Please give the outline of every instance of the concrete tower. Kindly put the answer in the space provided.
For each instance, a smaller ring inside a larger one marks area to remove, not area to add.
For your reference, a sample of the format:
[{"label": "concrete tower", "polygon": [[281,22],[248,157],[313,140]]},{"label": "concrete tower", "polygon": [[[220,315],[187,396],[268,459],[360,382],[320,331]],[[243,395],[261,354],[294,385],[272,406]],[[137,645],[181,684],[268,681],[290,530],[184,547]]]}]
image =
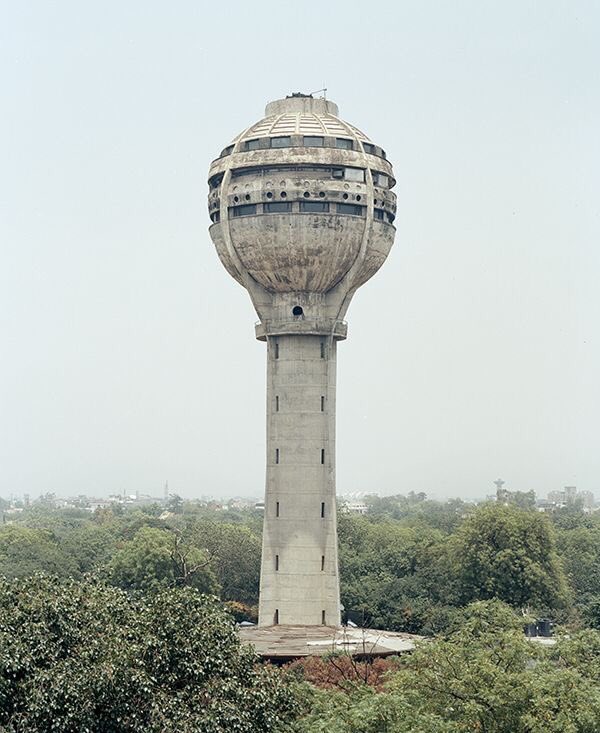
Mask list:
[{"label": "concrete tower", "polygon": [[267,343],[267,457],[265,511],[258,624],[340,625],[335,488],[335,403],[337,342],[347,337],[345,315],[354,292],[380,268],[393,245],[396,204],[393,173],[384,151],[356,128],[340,119],[334,102],[297,94],[268,104],[264,118],[239,135],[211,165],[209,175],[210,234],[224,267],[248,292],[261,322],[256,326],[256,338]]}]

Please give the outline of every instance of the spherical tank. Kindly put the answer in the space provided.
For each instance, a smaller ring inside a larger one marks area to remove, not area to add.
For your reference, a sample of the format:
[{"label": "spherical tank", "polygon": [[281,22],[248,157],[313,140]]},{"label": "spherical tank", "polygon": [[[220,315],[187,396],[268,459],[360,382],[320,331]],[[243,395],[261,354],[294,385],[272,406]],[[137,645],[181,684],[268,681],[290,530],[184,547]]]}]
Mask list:
[{"label": "spherical tank", "polygon": [[384,262],[394,241],[396,205],[393,171],[384,151],[356,128],[340,119],[337,106],[332,101],[299,94],[267,104],[264,118],[239,135],[211,165],[209,175],[209,212],[212,222],[210,233],[220,258],[229,273],[247,288],[249,277],[272,295],[286,293],[327,293],[344,280],[347,289],[354,290],[372,276]]}]

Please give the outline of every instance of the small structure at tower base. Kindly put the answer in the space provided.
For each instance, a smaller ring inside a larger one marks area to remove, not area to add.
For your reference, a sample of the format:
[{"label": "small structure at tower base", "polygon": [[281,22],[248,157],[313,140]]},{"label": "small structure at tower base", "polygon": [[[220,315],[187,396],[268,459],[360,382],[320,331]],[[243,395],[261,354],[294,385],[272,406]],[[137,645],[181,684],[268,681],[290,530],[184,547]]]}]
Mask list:
[{"label": "small structure at tower base", "polygon": [[345,653],[360,659],[391,656],[412,651],[423,637],[406,633],[361,628],[348,626],[282,625],[268,626],[249,626],[238,629],[242,644],[252,645],[261,659],[281,664],[300,658],[310,656],[321,656],[333,653]]}]

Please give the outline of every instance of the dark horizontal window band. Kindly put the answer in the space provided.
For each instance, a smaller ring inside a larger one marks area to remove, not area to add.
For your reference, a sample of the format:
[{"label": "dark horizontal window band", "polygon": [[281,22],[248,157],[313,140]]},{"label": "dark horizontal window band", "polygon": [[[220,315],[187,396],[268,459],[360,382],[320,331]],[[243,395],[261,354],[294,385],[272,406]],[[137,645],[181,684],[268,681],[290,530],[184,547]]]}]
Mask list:
[{"label": "dark horizontal window band", "polygon": [[234,206],[229,208],[230,215],[234,217],[253,215],[257,214],[257,208],[256,204],[246,204],[244,205]]},{"label": "dark horizontal window band", "polygon": [[358,216],[365,216],[366,207],[358,205],[352,204],[341,204],[336,204],[336,209],[337,213],[342,214]]},{"label": "dark horizontal window band", "polygon": [[[312,173],[319,180],[337,179],[360,183],[366,183],[366,169],[358,167],[315,163],[311,164],[268,164],[232,169],[231,174],[232,180],[250,176],[261,178],[290,174],[294,176],[305,176]],[[390,189],[394,187],[396,183],[395,179],[389,174],[376,171],[372,171],[374,185],[383,188]],[[214,184],[211,177],[209,184],[212,191],[219,186]]]},{"label": "dark horizontal window band", "polygon": [[[278,149],[290,147],[323,147],[360,151],[359,141],[354,138],[335,137],[328,135],[280,135],[278,136],[253,138],[243,141],[238,152],[250,152],[256,150]],[[364,152],[387,160],[386,151],[371,143],[361,141]],[[234,144],[223,149],[219,157],[226,157],[234,151]]]},{"label": "dark horizontal window band", "polygon": [[329,202],[313,201],[299,201],[299,212],[293,212],[291,202],[276,202],[263,205],[263,212],[257,211],[257,204],[248,204],[229,207],[229,215],[233,218],[256,215],[262,213],[268,214],[277,213],[311,213],[315,214],[330,213],[335,213],[345,215],[364,217],[366,212],[366,207],[354,204],[330,204]]},{"label": "dark horizontal window band", "polygon": [[299,211],[303,213],[326,213],[330,211],[330,205],[328,202],[314,201],[299,201]]},{"label": "dark horizontal window band", "polygon": [[395,218],[394,214],[383,209],[375,208],[374,211],[374,219],[377,220],[387,222],[391,224],[394,222]]},{"label": "dark horizontal window band", "polygon": [[264,203],[263,208],[264,213],[288,213],[292,212],[292,202],[273,202],[271,203]]}]

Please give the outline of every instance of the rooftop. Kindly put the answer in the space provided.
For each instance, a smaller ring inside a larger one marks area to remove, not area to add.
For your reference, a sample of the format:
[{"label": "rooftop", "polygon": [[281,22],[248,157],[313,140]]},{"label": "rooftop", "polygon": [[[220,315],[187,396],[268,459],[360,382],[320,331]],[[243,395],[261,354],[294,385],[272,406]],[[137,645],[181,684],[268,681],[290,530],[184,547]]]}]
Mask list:
[{"label": "rooftop", "polygon": [[286,661],[312,655],[323,655],[333,652],[345,652],[357,657],[378,656],[383,657],[411,651],[422,637],[405,633],[348,627],[278,625],[261,627],[253,626],[239,628],[239,635],[243,644],[252,644],[259,655],[272,661]]}]

